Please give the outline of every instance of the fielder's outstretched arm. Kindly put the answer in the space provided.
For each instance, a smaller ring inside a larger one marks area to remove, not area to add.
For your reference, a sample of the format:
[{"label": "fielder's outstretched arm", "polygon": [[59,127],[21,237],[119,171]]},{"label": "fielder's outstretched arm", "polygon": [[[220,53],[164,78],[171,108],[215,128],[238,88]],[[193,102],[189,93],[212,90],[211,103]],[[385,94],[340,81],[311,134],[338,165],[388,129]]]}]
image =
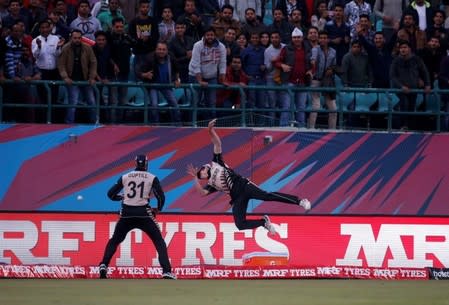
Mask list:
[{"label": "fielder's outstretched arm", "polygon": [[211,140],[214,146],[214,154],[221,154],[222,152],[222,146],[221,141],[218,135],[215,130],[215,126],[217,119],[214,119],[209,122],[208,127],[209,134],[211,138]]}]

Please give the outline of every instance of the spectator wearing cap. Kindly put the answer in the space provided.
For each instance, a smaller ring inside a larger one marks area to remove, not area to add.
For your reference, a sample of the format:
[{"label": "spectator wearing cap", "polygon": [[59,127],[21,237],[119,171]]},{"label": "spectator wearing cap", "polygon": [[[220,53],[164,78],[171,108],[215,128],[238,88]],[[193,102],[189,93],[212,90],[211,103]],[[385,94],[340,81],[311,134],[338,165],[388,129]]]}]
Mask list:
[{"label": "spectator wearing cap", "polygon": [[[312,75],[310,61],[311,49],[304,44],[304,37],[303,33],[300,29],[296,28],[292,31],[292,42],[283,48],[280,53],[278,58],[274,63],[274,67],[281,69],[280,78],[282,83],[285,84],[292,88],[297,87],[304,87],[306,84],[306,78],[311,79]],[[306,116],[304,111],[305,109],[307,97],[307,93],[303,91],[294,91],[293,96],[296,109],[295,119],[299,127],[306,127]],[[280,113],[280,126],[288,126],[290,121],[294,118],[290,117],[290,111],[291,100],[290,95],[287,93],[282,96],[280,103],[280,108],[285,111]]]}]

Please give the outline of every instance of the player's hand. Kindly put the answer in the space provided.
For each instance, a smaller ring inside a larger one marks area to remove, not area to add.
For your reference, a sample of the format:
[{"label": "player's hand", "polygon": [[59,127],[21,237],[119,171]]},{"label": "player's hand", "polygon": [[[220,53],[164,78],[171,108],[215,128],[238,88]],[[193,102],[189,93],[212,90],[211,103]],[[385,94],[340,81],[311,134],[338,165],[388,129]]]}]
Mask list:
[{"label": "player's hand", "polygon": [[198,168],[194,167],[192,164],[188,164],[187,167],[187,173],[192,176],[196,178],[197,176]]},{"label": "player's hand", "polygon": [[116,195],[111,199],[114,201],[123,201],[123,197],[124,198],[122,194],[118,194]]},{"label": "player's hand", "polygon": [[212,120],[208,123],[208,128],[210,129],[214,127],[215,127],[215,126],[217,119],[216,118]]}]

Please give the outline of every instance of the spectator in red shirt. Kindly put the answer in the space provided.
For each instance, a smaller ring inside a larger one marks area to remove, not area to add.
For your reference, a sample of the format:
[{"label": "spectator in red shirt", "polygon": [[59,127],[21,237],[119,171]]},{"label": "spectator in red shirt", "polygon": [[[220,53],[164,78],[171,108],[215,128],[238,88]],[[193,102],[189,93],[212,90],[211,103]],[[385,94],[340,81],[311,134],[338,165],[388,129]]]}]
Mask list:
[{"label": "spectator in red shirt", "polygon": [[[227,67],[224,84],[226,86],[244,86],[248,85],[249,79],[242,69],[242,63],[241,59],[239,55],[234,55],[231,60],[231,64]],[[240,91],[235,89],[226,89],[224,90],[220,90],[217,95],[217,106],[223,108],[230,108],[234,109],[236,108],[240,108],[241,101],[240,96]]]}]

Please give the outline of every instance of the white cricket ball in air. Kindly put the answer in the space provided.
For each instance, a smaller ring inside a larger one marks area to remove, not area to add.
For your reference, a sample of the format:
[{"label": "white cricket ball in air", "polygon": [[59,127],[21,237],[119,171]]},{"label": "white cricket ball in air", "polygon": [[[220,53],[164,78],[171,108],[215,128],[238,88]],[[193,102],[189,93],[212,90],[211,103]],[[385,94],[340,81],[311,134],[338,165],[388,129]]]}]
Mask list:
[{"label": "white cricket ball in air", "polygon": [[83,196],[82,195],[78,195],[77,198],[78,202],[79,201],[83,200]]}]

